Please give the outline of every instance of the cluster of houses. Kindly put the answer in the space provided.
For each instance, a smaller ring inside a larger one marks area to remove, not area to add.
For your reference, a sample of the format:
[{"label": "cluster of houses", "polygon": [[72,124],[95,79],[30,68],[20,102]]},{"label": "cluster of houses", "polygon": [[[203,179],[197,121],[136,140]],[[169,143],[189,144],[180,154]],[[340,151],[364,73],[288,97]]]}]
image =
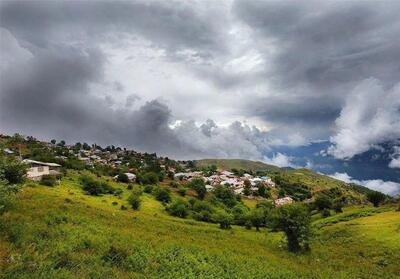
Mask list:
[{"label": "cluster of houses", "polygon": [[175,179],[184,180],[190,180],[196,177],[200,177],[204,179],[207,185],[207,190],[211,191],[215,185],[226,185],[232,187],[237,194],[242,194],[245,186],[245,181],[249,181],[252,191],[257,191],[258,187],[257,187],[260,183],[266,186],[271,187],[275,187],[275,184],[270,177],[264,176],[260,177],[251,175],[246,173],[242,176],[238,176],[231,172],[221,169],[217,169],[217,173],[210,176],[203,176],[203,173],[199,171],[195,172],[188,172],[176,173],[174,176]]},{"label": "cluster of houses", "polygon": [[[167,172],[174,174],[174,179],[181,180],[190,180],[194,178],[202,178],[206,183],[207,191],[212,191],[216,185],[226,185],[232,188],[236,194],[244,194],[246,184],[250,186],[251,193],[257,192],[259,184],[262,184],[268,187],[272,188],[276,187],[271,178],[267,176],[256,176],[246,173],[241,176],[236,175],[229,171],[222,169],[217,169],[215,173],[209,176],[205,176],[202,171],[194,171],[180,172],[176,173],[175,168],[169,167]],[[139,159],[141,164],[143,164],[143,160],[140,153],[123,149],[105,150],[93,147],[88,149],[76,148],[76,146],[64,146],[69,154],[84,162],[88,165],[102,164],[117,168],[121,166],[124,157],[129,154],[135,153]],[[59,175],[60,171],[61,165],[54,163],[43,162],[27,159],[22,161],[31,167],[27,170],[27,178],[36,181],[40,181],[43,176],[52,175]],[[294,201],[289,197],[285,197],[280,199],[275,200],[275,205],[279,206],[292,203]],[[132,171],[124,173],[132,183],[136,180],[136,176]],[[10,156],[15,152],[7,148],[2,151]],[[44,144],[51,148],[55,147],[55,144],[45,142]],[[68,159],[64,156],[56,156],[60,159]],[[161,164],[160,167],[165,169],[165,166]],[[118,180],[118,175],[113,178]],[[181,163],[181,167],[186,166]]]}]

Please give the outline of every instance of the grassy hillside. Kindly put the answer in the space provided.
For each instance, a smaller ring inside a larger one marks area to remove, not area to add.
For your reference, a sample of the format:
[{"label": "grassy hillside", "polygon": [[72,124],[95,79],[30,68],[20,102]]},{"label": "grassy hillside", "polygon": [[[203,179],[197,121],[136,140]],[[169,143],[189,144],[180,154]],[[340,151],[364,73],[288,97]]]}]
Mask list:
[{"label": "grassy hillside", "polygon": [[237,169],[239,170],[241,169],[255,171],[279,171],[279,167],[263,163],[263,162],[247,160],[239,159],[203,159],[201,160],[196,160],[195,163],[197,167],[202,168],[200,167],[205,167],[213,165],[217,166],[219,168],[223,168],[227,170],[233,169]]},{"label": "grassy hillside", "polygon": [[127,205],[126,199],[130,192],[123,184],[111,183],[124,191],[120,198],[110,195],[96,197],[85,195],[79,186],[77,173],[71,172],[54,188],[33,184],[26,187],[19,193],[12,209],[0,217],[0,278],[212,278],[398,278],[400,273],[400,214],[390,206],[375,208],[362,206],[345,208],[345,212],[323,219],[318,215],[313,216],[315,231],[310,253],[298,255],[287,253],[282,234],[265,230],[258,232],[234,226],[232,230],[220,230],[217,225],[172,217],[166,213],[163,206],[150,195],[144,194],[141,211],[121,210],[120,205]]}]

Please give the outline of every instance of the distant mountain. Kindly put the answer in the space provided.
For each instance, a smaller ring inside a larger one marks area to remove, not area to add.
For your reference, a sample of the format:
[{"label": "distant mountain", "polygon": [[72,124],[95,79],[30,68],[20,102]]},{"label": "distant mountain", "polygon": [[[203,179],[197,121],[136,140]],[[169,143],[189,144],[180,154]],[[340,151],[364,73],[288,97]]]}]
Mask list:
[{"label": "distant mountain", "polygon": [[312,169],[312,170],[326,174],[333,174],[336,172],[345,173],[357,180],[367,180],[378,179],[400,183],[400,169],[394,169],[388,167],[394,147],[394,144],[390,143],[381,144],[381,148],[376,148],[355,156],[351,159],[347,160],[340,160],[328,155],[324,151],[332,144],[328,141],[310,143],[309,145],[293,147],[287,146],[277,146],[273,148],[273,150],[263,154],[268,157],[271,157],[278,152],[290,157],[292,165],[303,166]]},{"label": "distant mountain", "polygon": [[203,159],[201,160],[196,160],[195,163],[197,167],[205,167],[213,165],[217,166],[219,168],[223,168],[229,170],[233,169],[237,169],[239,170],[241,169],[255,171],[279,171],[280,169],[279,167],[263,163],[264,162],[239,159]]}]

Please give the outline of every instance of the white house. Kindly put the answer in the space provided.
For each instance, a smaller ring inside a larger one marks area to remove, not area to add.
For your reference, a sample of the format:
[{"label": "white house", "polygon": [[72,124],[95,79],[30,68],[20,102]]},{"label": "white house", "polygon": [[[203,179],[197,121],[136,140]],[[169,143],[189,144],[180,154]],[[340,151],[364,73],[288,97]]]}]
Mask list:
[{"label": "white house", "polygon": [[30,166],[30,167],[27,172],[27,178],[33,180],[37,181],[41,180],[44,175],[56,175],[60,174],[59,170],[60,170],[61,165],[54,163],[48,163],[26,159],[22,161]]},{"label": "white house", "polygon": [[292,198],[287,196],[287,197],[282,198],[278,199],[275,200],[274,203],[276,207],[278,207],[284,205],[293,203],[293,199]]}]

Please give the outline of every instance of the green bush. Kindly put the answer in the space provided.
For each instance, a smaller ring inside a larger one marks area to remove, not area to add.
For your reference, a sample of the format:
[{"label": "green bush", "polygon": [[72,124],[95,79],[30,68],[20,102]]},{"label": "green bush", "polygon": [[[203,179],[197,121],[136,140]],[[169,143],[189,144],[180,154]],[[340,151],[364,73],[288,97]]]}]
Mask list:
[{"label": "green bush", "polygon": [[19,184],[25,181],[24,180],[24,179],[28,166],[14,159],[12,159],[7,157],[1,158],[0,156],[0,170],[2,173],[2,178],[6,180],[9,184]]},{"label": "green bush", "polygon": [[194,178],[189,182],[188,186],[194,190],[195,190],[199,199],[204,199],[205,196],[207,192],[203,178]]},{"label": "green bush", "polygon": [[169,203],[171,201],[171,197],[169,191],[167,189],[163,188],[159,188],[154,191],[154,194],[157,200],[162,202],[165,203]]},{"label": "green bush", "polygon": [[131,205],[132,209],[137,210],[139,210],[141,205],[141,200],[140,196],[133,194],[131,194],[128,199],[128,203]]},{"label": "green bush", "polygon": [[331,216],[331,213],[329,209],[325,208],[322,212],[321,215],[324,219],[325,218]]},{"label": "green bush", "polygon": [[117,180],[118,182],[127,183],[129,183],[129,180],[128,176],[124,173],[120,173],[119,175],[118,173]]},{"label": "green bush", "polygon": [[49,175],[45,175],[43,176],[42,177],[42,178],[40,182],[40,184],[47,186],[53,187],[56,183],[57,181],[55,176]]},{"label": "green bush", "polygon": [[120,247],[110,246],[110,247],[107,252],[103,255],[102,260],[114,266],[120,267],[124,265],[125,260],[127,259],[129,254],[124,248]]},{"label": "green bush", "polygon": [[174,202],[168,207],[167,206],[167,211],[168,211],[170,215],[182,218],[186,218],[189,214],[189,206],[187,202],[181,199],[179,199]]},{"label": "green bush", "polygon": [[318,194],[315,200],[315,205],[317,208],[317,209],[321,211],[325,209],[329,209],[332,208],[333,204],[331,198],[328,196],[324,194]]},{"label": "green bush", "polygon": [[97,180],[90,176],[84,175],[83,174],[80,179],[82,186],[82,188],[87,194],[97,196],[104,194],[110,194],[114,193],[115,189],[111,186],[105,182],[102,182]]},{"label": "green bush", "polygon": [[185,196],[187,191],[186,188],[182,187],[179,187],[178,191],[177,191],[180,196],[184,197]]},{"label": "green bush", "polygon": [[233,222],[233,218],[232,215],[231,215],[226,212],[221,210],[214,215],[213,219],[218,223],[219,223],[221,229],[230,229]]},{"label": "green bush", "polygon": [[221,185],[217,185],[219,186],[214,187],[213,193],[216,198],[224,204],[229,207],[234,207],[237,203],[236,195],[235,194],[233,190],[227,186]]},{"label": "green bush", "polygon": [[149,194],[152,193],[153,189],[153,186],[151,185],[146,185],[144,188],[144,192]]},{"label": "green bush", "polygon": [[372,191],[368,193],[367,194],[367,199],[375,206],[373,207],[378,207],[381,203],[385,201],[386,197],[387,196],[382,193],[377,191]]}]

